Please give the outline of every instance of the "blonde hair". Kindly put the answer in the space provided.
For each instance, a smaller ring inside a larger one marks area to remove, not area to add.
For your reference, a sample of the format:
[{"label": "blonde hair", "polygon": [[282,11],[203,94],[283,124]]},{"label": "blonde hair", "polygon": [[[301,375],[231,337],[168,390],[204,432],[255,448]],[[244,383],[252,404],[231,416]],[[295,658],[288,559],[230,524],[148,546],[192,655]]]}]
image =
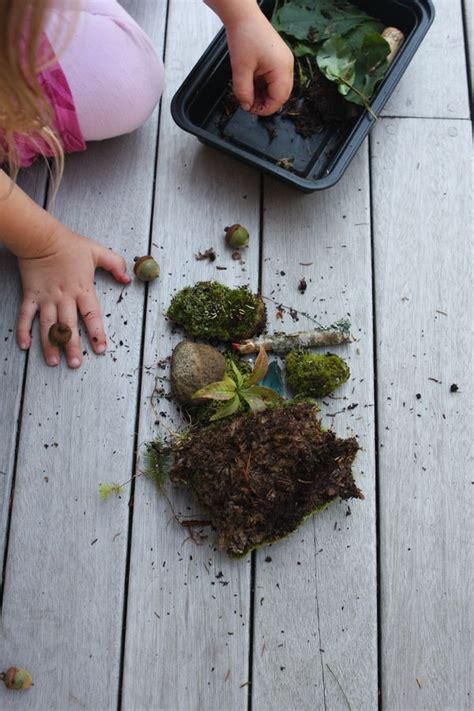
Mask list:
[{"label": "blonde hair", "polygon": [[40,147],[46,145],[56,162],[56,177],[58,182],[63,172],[64,154],[61,141],[54,128],[54,112],[42,90],[39,79],[40,73],[46,69],[52,58],[40,57],[40,44],[51,0],[0,0],[0,165],[5,164],[11,177],[15,181],[20,165],[20,157],[16,142],[17,136],[23,136]]}]

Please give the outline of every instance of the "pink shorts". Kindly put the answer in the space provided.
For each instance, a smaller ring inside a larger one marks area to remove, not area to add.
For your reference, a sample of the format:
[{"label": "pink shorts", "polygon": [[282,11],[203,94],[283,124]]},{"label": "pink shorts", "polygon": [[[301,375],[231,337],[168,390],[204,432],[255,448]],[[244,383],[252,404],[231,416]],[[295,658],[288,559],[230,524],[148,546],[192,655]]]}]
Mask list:
[{"label": "pink shorts", "polygon": [[[43,44],[47,51],[53,51],[57,62],[46,70],[41,77],[44,90],[55,111],[57,129],[62,139],[66,153],[84,149],[86,141],[101,140],[132,132],[144,123],[153,111],[162,93],[164,72],[163,65],[147,35],[115,0],[59,0],[52,3]],[[44,151],[43,147],[22,142],[21,147],[22,165],[29,165]]]}]

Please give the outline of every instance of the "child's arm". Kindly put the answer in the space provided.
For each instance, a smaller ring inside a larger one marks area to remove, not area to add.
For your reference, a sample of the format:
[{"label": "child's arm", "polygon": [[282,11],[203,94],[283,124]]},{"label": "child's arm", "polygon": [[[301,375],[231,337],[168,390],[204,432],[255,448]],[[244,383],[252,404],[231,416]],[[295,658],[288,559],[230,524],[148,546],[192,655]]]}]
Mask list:
[{"label": "child's arm", "polygon": [[225,25],[233,74],[233,91],[242,108],[263,116],[269,115],[277,111],[290,96],[293,85],[293,54],[260,10],[255,0],[205,0],[206,4],[217,14]]},{"label": "child's arm", "polygon": [[13,186],[8,176],[0,169],[0,242],[7,246],[18,258],[23,287],[23,299],[17,323],[17,342],[24,350],[31,346],[31,327],[35,314],[39,311],[41,339],[45,357],[49,365],[58,365],[60,358],[59,350],[48,342],[48,332],[51,325],[58,321],[68,324],[74,334],[66,347],[67,360],[70,367],[77,367],[81,364],[82,356],[77,320],[79,310],[85,323],[93,350],[97,353],[105,352],[106,338],[94,285],[94,274],[97,266],[110,271],[118,282],[125,284],[129,282],[123,258],[89,239],[72,232],[27,196],[17,185]]}]

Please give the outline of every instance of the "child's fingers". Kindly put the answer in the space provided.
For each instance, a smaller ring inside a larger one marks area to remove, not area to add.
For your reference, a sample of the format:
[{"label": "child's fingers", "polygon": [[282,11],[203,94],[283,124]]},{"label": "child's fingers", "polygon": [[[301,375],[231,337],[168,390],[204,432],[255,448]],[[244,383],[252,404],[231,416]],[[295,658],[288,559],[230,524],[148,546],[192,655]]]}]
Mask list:
[{"label": "child's fingers", "polygon": [[70,341],[65,345],[65,349],[68,365],[72,368],[78,368],[82,362],[82,355],[78,325],[78,319],[76,302],[72,299],[61,301],[58,306],[58,321],[69,326],[72,333]]},{"label": "child's fingers", "polygon": [[77,305],[88,334],[90,342],[95,353],[100,354],[104,353],[107,346],[107,342],[103,326],[100,306],[97,300],[95,293],[88,293],[84,295],[77,298]]},{"label": "child's fingers", "polygon": [[233,92],[241,107],[245,111],[250,111],[250,110],[254,103],[254,72],[252,68],[248,67],[238,67],[233,72],[232,87],[233,85]]},{"label": "child's fingers", "polygon": [[50,327],[57,322],[57,309],[55,303],[46,303],[40,307],[40,333],[43,351],[45,359],[48,365],[55,366],[59,364],[60,360],[60,353],[59,349],[51,344],[48,337]]},{"label": "child's fingers", "polygon": [[264,100],[260,105],[256,107],[256,112],[262,116],[268,116],[278,111],[281,107],[288,99],[291,93],[293,85],[293,79],[291,73],[284,73],[286,74],[273,76],[271,74],[267,79],[267,85]]},{"label": "child's fingers", "polygon": [[27,349],[31,346],[31,334],[32,322],[38,310],[38,305],[36,301],[30,297],[25,296],[21,305],[18,316],[16,332],[17,342],[20,348]]},{"label": "child's fingers", "polygon": [[119,283],[126,284],[130,283],[130,277],[126,274],[127,266],[123,257],[103,247],[98,247],[96,254],[96,266],[110,272]]}]

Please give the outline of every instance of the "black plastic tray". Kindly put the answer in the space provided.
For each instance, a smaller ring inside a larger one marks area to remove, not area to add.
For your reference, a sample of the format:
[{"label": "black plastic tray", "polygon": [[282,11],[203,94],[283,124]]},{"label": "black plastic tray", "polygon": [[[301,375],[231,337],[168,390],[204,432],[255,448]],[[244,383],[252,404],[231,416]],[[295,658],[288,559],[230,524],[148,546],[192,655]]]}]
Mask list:
[{"label": "black plastic tray", "polygon": [[[340,179],[376,120],[368,111],[362,111],[360,117],[343,132],[329,129],[305,139],[297,133],[292,122],[277,115],[274,120],[278,135],[272,140],[261,121],[248,113],[238,109],[226,126],[224,138],[217,124],[219,113],[218,108],[231,79],[231,70],[225,34],[223,29],[207,49],[173,97],[171,111],[174,120],[184,130],[195,135],[203,142],[221,150],[305,192],[311,192],[331,187]],[[395,26],[405,34],[405,42],[372,100],[372,109],[378,116],[397,85],[434,19],[434,9],[431,0],[352,0],[387,26]],[[271,16],[276,0],[261,0],[260,5],[267,16]],[[292,157],[292,170],[277,165],[277,160]]]}]

